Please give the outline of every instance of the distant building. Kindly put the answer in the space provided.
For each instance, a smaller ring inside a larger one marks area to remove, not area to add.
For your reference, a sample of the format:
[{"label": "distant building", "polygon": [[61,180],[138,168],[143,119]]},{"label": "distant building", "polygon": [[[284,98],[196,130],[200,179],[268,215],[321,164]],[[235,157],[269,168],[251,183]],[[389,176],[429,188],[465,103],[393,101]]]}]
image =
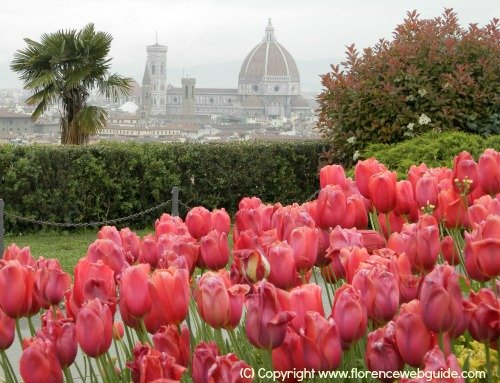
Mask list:
[{"label": "distant building", "polygon": [[34,125],[30,115],[14,112],[4,109],[0,109],[0,138],[5,139],[10,139],[18,136],[23,134],[32,133]]},{"label": "distant building", "polygon": [[[196,80],[192,78],[183,78],[181,87],[166,86],[166,71],[164,67],[166,61],[167,47],[157,44],[147,47],[147,56],[145,72],[142,87],[141,117],[146,118],[156,118],[165,116],[169,121],[188,120],[194,121],[197,116],[220,115],[248,118],[269,118],[273,119],[295,115],[311,115],[311,106],[301,94],[299,71],[293,58],[285,48],[277,42],[274,32],[274,28],[269,20],[263,40],[251,50],[244,60],[240,70],[237,88],[231,89],[207,88],[196,88]],[[181,120],[178,116],[184,116]]]}]

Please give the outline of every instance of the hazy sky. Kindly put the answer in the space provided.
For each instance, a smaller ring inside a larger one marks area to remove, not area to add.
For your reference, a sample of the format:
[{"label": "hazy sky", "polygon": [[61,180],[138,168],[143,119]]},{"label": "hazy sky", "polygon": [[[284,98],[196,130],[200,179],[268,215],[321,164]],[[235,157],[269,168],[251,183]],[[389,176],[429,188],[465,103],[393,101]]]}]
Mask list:
[{"label": "hazy sky", "polygon": [[395,26],[404,19],[406,11],[417,9],[422,16],[428,18],[440,15],[445,7],[453,7],[458,13],[461,22],[464,26],[471,22],[477,22],[482,26],[494,17],[500,17],[500,2],[492,0],[428,0],[412,1],[364,0],[360,1],[310,0],[73,0],[0,0],[0,88],[20,86],[15,74],[11,73],[9,65],[15,50],[24,47],[23,37],[27,37],[38,40],[41,34],[67,28],[80,28],[92,21],[99,30],[107,31],[114,36],[112,46],[113,70],[141,81],[145,59],[145,46],[154,43],[156,30],[158,30],[159,42],[168,46],[167,67],[187,67],[204,64],[243,60],[247,53],[262,39],[268,17],[272,18],[277,38],[297,60],[313,60],[344,56],[345,45],[355,42],[360,48],[372,45],[381,37],[389,38]]}]

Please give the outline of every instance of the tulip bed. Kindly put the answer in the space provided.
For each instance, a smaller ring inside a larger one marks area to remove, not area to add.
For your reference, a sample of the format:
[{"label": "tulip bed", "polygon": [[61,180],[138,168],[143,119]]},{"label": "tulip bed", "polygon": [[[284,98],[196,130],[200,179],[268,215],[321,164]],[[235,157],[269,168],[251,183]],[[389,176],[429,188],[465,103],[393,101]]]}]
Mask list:
[{"label": "tulip bed", "polygon": [[[141,238],[128,228],[102,227],[86,254],[75,266],[73,278],[62,270],[57,259],[32,258],[28,247],[8,246],[0,263],[0,360],[5,381],[33,383],[81,380],[91,382],[168,382],[191,381],[196,383],[273,382],[273,370],[277,381],[376,381],[372,375],[320,378],[320,371],[372,371],[384,382],[394,381],[397,371],[422,375],[399,378],[399,382],[457,382],[474,381],[497,382],[499,378],[500,288],[500,153],[488,148],[476,162],[466,151],[455,156],[453,168],[428,168],[425,164],[410,167],[406,180],[400,180],[375,158],[357,162],[354,182],[339,165],[326,166],[320,170],[320,190],[317,199],[300,205],[263,204],[257,197],[241,199],[234,221],[232,249],[227,241],[232,222],[224,209],[211,211],[199,206],[190,210],[184,220],[164,214],[155,222],[155,233]],[[7,355],[17,335],[23,351],[17,359]],[[26,317],[31,335],[23,336],[18,325]],[[483,373],[470,380],[461,377],[462,370]],[[40,328],[35,328],[33,316],[40,316]]]}]

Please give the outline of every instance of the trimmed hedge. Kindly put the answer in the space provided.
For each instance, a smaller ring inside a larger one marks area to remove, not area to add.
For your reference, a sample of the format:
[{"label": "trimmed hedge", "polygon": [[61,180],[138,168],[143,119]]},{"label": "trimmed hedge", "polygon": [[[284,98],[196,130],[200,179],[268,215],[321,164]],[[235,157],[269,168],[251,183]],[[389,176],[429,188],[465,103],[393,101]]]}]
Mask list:
[{"label": "trimmed hedge", "polygon": [[[324,141],[302,141],[298,142],[189,143],[152,144],[118,143],[108,143],[86,146],[0,146],[0,196],[5,202],[5,211],[39,220],[76,223],[107,220],[127,216],[147,209],[171,198],[172,186],[180,186],[180,200],[189,207],[200,205],[210,208],[224,207],[231,213],[235,212],[239,201],[242,197],[255,195],[268,202],[280,202],[285,204],[305,200],[318,189],[318,156],[326,149]],[[138,227],[149,225],[162,213],[158,210],[122,225]],[[41,228],[5,218],[6,232]],[[181,205],[181,215],[186,213],[186,207]]]},{"label": "trimmed hedge", "polygon": [[384,164],[390,169],[396,171],[400,177],[404,177],[411,165],[418,165],[424,162],[430,167],[438,167],[442,166],[453,167],[453,158],[459,153],[463,151],[467,151],[471,153],[476,160],[486,148],[500,149],[500,135],[494,135],[484,138],[478,135],[459,132],[439,132],[433,131],[396,144],[373,144],[368,146],[363,153],[364,158],[374,157]]}]

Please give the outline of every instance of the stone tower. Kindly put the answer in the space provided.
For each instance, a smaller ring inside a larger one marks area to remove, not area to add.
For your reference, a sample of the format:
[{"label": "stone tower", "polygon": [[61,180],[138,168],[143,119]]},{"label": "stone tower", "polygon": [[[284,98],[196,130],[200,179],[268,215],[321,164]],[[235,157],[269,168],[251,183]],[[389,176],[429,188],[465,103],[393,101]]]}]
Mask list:
[{"label": "stone tower", "polygon": [[195,78],[181,78],[182,90],[182,115],[195,115],[195,101],[194,92],[195,88],[196,80]]},{"label": "stone tower", "polygon": [[160,45],[156,41],[156,44],[147,47],[147,58],[142,87],[142,116],[147,117],[164,116],[166,113],[166,70],[167,48],[166,46]]}]

